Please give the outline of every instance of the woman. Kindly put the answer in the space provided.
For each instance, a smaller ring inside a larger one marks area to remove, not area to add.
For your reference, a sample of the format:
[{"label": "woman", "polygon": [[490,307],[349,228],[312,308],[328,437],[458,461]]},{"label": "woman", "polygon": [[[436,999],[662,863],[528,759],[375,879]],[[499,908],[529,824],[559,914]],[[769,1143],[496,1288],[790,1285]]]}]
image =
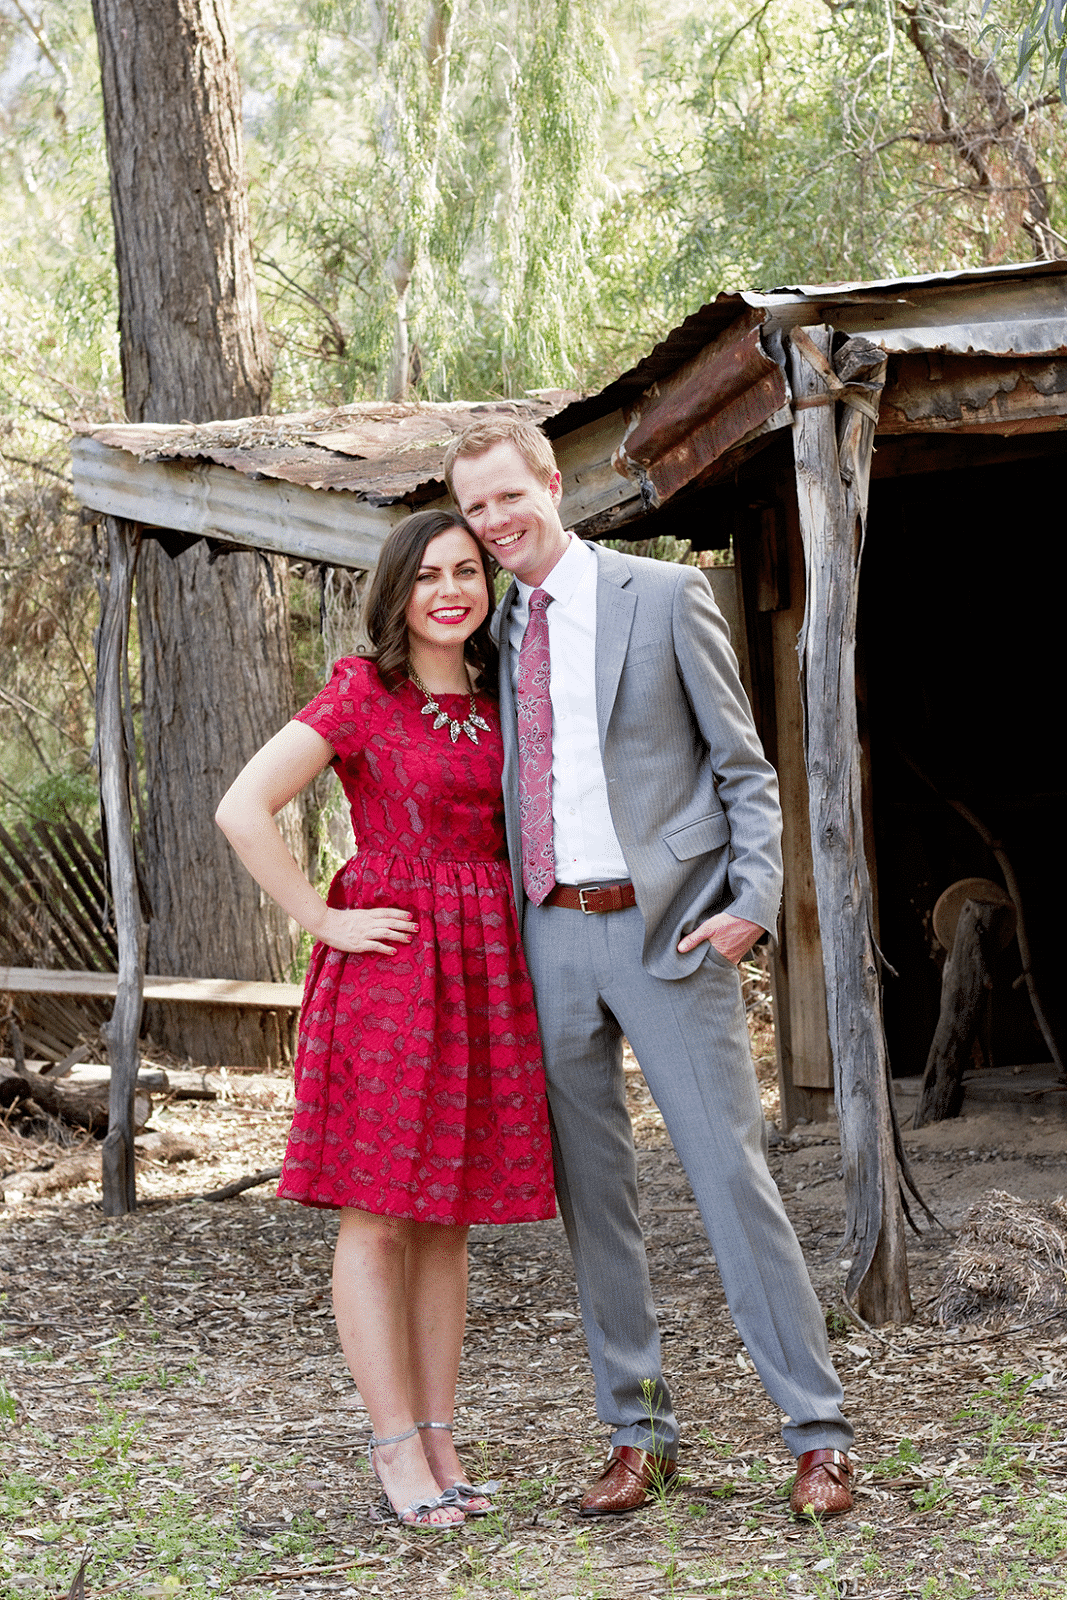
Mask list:
[{"label": "woman", "polygon": [[[260,885],[316,939],[305,988],[296,1069],[296,1108],[278,1195],[341,1212],[333,1275],[334,1306],[341,1343],[374,1428],[369,1456],[384,1491],[371,1516],[420,1527],[447,1527],[492,1510],[484,1490],[466,1483],[450,1432],[466,1311],[467,1229],[471,1223],[528,1221],[554,1215],[547,1113],[535,1015],[511,897],[501,797],[502,744],[494,699],[495,653],[489,634],[492,589],[488,561],[462,517],[422,511],[401,522],[384,543],[368,601],[368,628],[376,656],[339,660],[327,687],[247,764],[218,807],[217,822]],[[273,819],[328,763],[334,765],[352,808],[358,853],[337,872],[325,903],[294,862]]]}]

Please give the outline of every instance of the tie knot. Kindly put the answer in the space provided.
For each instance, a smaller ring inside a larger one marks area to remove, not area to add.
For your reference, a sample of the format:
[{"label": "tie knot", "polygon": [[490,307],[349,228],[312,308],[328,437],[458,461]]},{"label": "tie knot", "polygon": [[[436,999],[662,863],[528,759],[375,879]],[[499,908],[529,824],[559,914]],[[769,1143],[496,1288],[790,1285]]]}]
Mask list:
[{"label": "tie knot", "polygon": [[535,611],[544,611],[551,602],[553,598],[548,592],[541,588],[537,588],[531,594],[529,603],[531,614]]}]

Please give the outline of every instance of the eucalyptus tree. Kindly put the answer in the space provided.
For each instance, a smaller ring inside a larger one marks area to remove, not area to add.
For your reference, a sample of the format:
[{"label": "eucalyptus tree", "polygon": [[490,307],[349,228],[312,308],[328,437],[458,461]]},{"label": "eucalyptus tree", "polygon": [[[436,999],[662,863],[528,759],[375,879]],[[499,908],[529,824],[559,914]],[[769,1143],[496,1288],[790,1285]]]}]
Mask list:
[{"label": "eucalyptus tree", "polygon": [[668,324],[718,288],[884,277],[1018,259],[1063,248],[1064,194],[1060,183],[1066,140],[1061,106],[1053,90],[1029,95],[1006,82],[981,35],[980,5],[933,0],[854,0],[841,6],[820,0],[726,0],[698,15],[681,6],[651,54],[644,83],[647,132],[639,177],[627,184],[605,226],[606,249],[625,262],[627,292],[634,307],[659,305]]},{"label": "eucalyptus tree", "polygon": [[603,136],[615,65],[604,0],[507,0],[500,5],[464,0],[322,0],[302,35],[259,29],[247,48],[255,225],[273,324],[288,335],[280,360],[281,382],[291,383],[318,351],[332,362],[339,395],[461,395],[516,392],[525,387],[574,381],[585,364],[597,285],[597,226],[607,192]]}]

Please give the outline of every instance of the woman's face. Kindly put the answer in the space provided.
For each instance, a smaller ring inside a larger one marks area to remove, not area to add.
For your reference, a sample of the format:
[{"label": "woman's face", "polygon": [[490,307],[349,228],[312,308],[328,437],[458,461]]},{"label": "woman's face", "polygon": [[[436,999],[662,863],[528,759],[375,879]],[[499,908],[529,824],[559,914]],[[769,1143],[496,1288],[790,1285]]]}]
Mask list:
[{"label": "woman's face", "polygon": [[484,620],[489,610],[489,600],[479,548],[470,534],[458,527],[451,527],[432,539],[427,546],[405,612],[410,647],[417,653],[417,645],[438,649],[444,646],[462,646]]}]

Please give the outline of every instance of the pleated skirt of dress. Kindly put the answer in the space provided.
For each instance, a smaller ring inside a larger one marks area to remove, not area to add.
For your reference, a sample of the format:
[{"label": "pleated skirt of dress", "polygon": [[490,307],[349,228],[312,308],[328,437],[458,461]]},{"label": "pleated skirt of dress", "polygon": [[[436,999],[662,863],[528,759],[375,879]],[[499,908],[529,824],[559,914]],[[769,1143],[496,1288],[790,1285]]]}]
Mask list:
[{"label": "pleated skirt of dress", "polygon": [[544,1075],[531,984],[523,962],[506,861],[417,858],[361,852],[336,874],[328,900],[335,907],[395,906],[411,910],[419,924],[416,937],[392,956],[345,953],[320,944],[314,948],[305,986],[295,1076],[296,1106],[277,1194],[315,1207],[353,1207],[382,1215],[447,1224],[506,1223],[552,1217],[555,1209]]}]

